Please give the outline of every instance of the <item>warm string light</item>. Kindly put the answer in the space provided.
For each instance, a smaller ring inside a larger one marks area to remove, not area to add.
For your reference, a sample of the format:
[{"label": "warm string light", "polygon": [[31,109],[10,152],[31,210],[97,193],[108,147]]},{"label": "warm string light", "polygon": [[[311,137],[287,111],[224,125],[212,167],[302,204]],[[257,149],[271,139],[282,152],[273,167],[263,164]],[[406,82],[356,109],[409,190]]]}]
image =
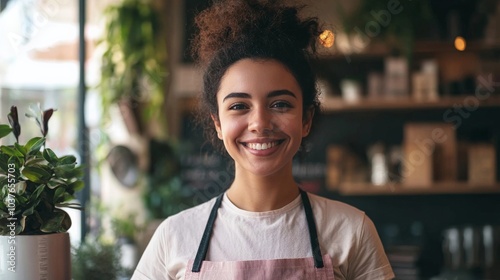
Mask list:
[{"label": "warm string light", "polygon": [[319,36],[318,38],[320,42],[320,44],[324,46],[325,47],[329,48],[333,46],[335,38],[335,36],[333,32],[329,30],[324,30]]},{"label": "warm string light", "polygon": [[466,47],[466,41],[463,37],[459,36],[457,36],[454,41],[454,45],[457,50],[460,51],[464,51]]}]

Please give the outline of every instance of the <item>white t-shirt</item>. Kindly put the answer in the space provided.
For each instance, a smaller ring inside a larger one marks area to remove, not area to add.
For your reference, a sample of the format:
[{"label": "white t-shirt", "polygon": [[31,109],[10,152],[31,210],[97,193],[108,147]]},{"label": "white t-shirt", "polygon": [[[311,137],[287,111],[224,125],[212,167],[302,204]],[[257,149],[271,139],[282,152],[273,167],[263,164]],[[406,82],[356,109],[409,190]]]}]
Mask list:
[{"label": "white t-shirt", "polygon": [[[296,258],[312,257],[306,218],[300,196],[286,206],[276,210],[264,212],[249,212],[236,207],[225,194],[218,212],[210,241],[206,261],[228,261]],[[365,279],[374,280],[395,278],[373,223],[362,211],[343,203],[314,195],[308,194],[310,199],[316,223],[322,256],[327,252],[332,260],[336,280],[348,279],[356,280]],[[207,202],[167,218],[157,229],[146,249],[133,275],[132,280],[155,279],[183,279],[188,260],[195,258],[210,212],[215,202],[215,198]]]}]

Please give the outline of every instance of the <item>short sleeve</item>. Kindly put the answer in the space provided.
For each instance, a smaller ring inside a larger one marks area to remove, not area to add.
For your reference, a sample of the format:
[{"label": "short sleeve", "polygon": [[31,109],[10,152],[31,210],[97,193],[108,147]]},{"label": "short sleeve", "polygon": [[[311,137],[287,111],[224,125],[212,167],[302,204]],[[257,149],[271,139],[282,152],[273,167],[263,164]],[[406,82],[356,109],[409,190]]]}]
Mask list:
[{"label": "short sleeve", "polygon": [[358,280],[380,280],[393,279],[394,275],[375,227],[372,221],[365,215],[359,229],[356,233],[356,239],[349,257],[349,266],[347,279]]},{"label": "short sleeve", "polygon": [[168,251],[167,250],[166,238],[168,235],[168,221],[164,221],[157,229],[153,235],[141,258],[131,279],[132,280],[145,280],[168,279],[174,279],[168,273],[166,263]]}]

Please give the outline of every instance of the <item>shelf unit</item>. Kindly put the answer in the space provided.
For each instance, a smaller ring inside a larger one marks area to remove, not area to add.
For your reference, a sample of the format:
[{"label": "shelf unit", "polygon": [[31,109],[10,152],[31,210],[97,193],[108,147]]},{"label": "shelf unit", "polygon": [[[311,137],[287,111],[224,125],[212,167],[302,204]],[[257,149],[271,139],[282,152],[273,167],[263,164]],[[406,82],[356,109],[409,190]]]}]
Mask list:
[{"label": "shelf unit", "polygon": [[472,185],[466,182],[437,182],[432,185],[427,187],[410,186],[397,183],[378,186],[367,183],[344,183],[340,185],[338,190],[340,194],[348,196],[363,196],[386,195],[428,195],[451,194],[500,194],[500,184],[490,186],[480,185]]},{"label": "shelf unit", "polygon": [[[493,113],[496,117],[500,111],[500,94],[496,91],[486,98],[472,92],[457,96],[441,96],[435,101],[418,101],[409,96],[405,98],[383,99],[371,99],[366,96],[357,102],[347,102],[338,95],[327,96],[321,101],[322,111],[325,116],[334,118],[341,127],[347,122],[369,119],[376,123],[377,118],[387,121],[391,121],[387,114],[404,118],[408,117],[414,122],[418,122],[417,114],[429,112],[430,118],[422,118],[426,123],[437,116],[437,121],[444,121],[439,115],[440,111],[454,110],[458,107],[468,107],[478,105],[480,109],[485,109],[480,116]],[[481,59],[486,60],[500,55],[500,42],[474,41],[467,42],[465,51],[459,51],[455,49],[453,39],[444,41],[417,41],[412,49],[412,56],[413,60],[434,58],[440,65],[439,70],[448,73],[443,80],[450,82],[450,77],[461,76],[462,72],[453,70],[457,65],[451,63],[463,57],[466,61],[459,67],[475,69]],[[438,182],[426,187],[409,186],[404,184],[393,184],[381,186],[376,186],[367,181],[363,183],[342,183],[336,188],[339,194],[349,196],[433,195],[452,194],[500,194],[500,182],[491,186],[481,186],[471,185],[467,182]],[[316,65],[318,71],[322,71],[322,77],[332,83],[338,83],[344,75],[348,76],[358,72],[379,71],[384,58],[391,55],[392,51],[391,47],[383,43],[375,42],[361,52],[348,54],[333,51],[320,56]],[[336,138],[339,141],[334,144],[343,145],[342,141],[351,141],[350,137],[357,137],[362,134],[348,128],[345,132],[339,129],[338,133],[350,133]],[[354,141],[357,148],[367,143],[361,141]],[[399,125],[401,119],[393,122]],[[332,67],[332,63],[337,63],[337,67]],[[402,112],[412,112],[406,115],[400,113]],[[470,126],[464,131],[472,131]],[[348,70],[338,71],[339,67]],[[449,66],[441,68],[441,64]],[[338,87],[333,86],[337,92]],[[415,71],[410,67],[409,71]]]}]

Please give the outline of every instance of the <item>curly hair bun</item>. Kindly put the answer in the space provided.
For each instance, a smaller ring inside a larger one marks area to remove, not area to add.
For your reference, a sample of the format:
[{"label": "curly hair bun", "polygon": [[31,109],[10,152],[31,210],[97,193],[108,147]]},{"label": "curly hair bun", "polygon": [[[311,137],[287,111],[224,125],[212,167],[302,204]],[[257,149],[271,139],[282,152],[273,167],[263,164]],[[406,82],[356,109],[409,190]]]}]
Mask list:
[{"label": "curly hair bun", "polygon": [[299,19],[298,12],[303,8],[298,6],[286,6],[278,1],[240,0],[222,0],[216,2],[209,8],[197,15],[195,22],[198,31],[193,40],[193,55],[195,59],[204,64],[212,58],[216,52],[233,44],[244,38],[258,40],[280,40],[283,46],[295,47],[299,49],[315,51],[316,37],[320,34],[316,18]]}]

